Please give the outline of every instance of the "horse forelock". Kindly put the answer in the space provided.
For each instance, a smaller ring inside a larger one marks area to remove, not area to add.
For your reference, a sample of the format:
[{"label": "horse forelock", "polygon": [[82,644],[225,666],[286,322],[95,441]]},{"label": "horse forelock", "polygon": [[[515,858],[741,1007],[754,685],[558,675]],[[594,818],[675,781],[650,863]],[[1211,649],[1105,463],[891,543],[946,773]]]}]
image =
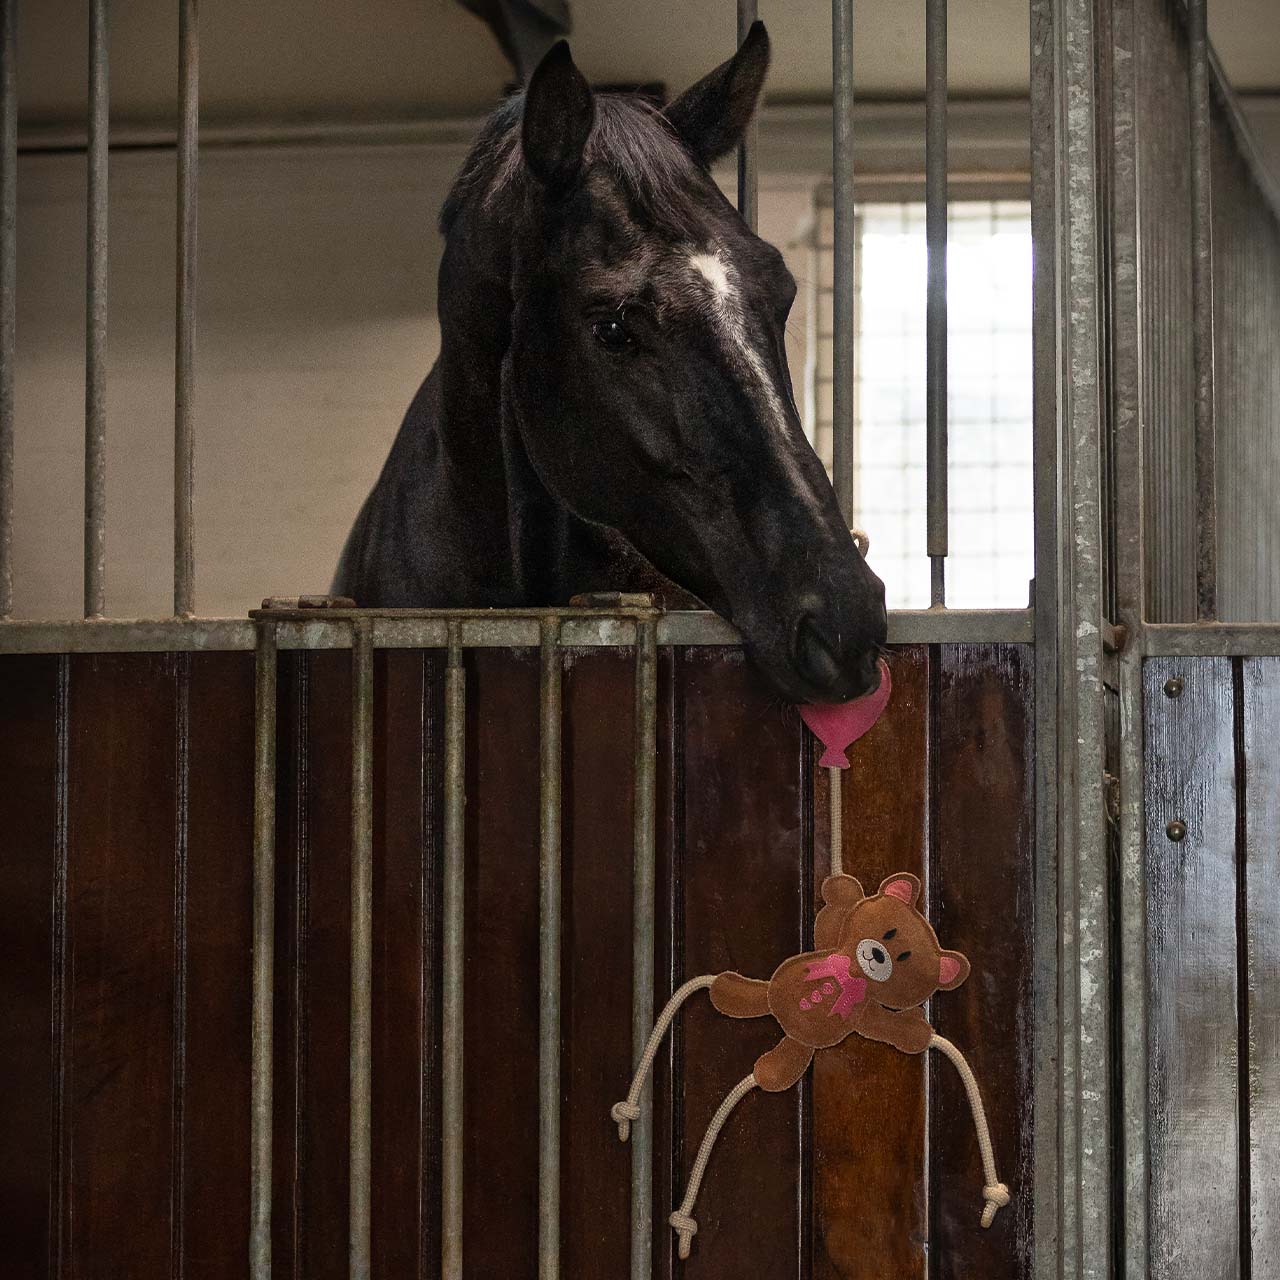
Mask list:
[{"label": "horse forelock", "polygon": [[[584,169],[602,171],[618,184],[634,216],[668,234],[684,238],[697,237],[706,199],[699,199],[699,189],[708,181],[705,171],[693,160],[658,107],[636,95],[600,94],[595,97],[595,119],[583,153]],[[440,228],[446,236],[465,207],[475,202],[504,221],[519,215],[529,184],[536,182],[526,165],[521,146],[524,95],[515,95],[502,104],[484,125],[441,209]]]}]

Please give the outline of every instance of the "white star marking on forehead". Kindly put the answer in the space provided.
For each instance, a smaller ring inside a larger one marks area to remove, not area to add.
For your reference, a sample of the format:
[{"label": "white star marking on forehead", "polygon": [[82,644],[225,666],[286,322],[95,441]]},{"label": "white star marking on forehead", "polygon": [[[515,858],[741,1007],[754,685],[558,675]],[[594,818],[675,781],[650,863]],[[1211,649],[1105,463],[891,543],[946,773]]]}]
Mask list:
[{"label": "white star marking on forehead", "polygon": [[737,357],[753,377],[763,398],[767,416],[780,431],[785,425],[785,414],[777,389],[761,356],[750,343],[738,301],[738,291],[719,251],[689,253],[688,260],[693,269],[711,289],[710,311],[732,355]]}]

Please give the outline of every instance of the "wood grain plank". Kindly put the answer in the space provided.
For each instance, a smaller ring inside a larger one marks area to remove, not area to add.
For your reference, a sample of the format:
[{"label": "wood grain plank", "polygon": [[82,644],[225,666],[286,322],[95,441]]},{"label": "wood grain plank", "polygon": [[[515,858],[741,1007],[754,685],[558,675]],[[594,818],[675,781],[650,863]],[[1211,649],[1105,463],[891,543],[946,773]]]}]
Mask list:
[{"label": "wood grain plank", "polygon": [[57,1188],[51,1156],[51,1123],[58,1064],[54,1061],[53,902],[58,860],[56,787],[59,779],[59,657],[42,655],[0,658],[0,828],[5,834],[0,851],[0,1010],[0,1150],[0,1256],[15,1277],[41,1277],[49,1274],[51,1231],[57,1209]]},{"label": "wood grain plank", "polygon": [[253,769],[254,682],[252,654],[209,653],[182,656],[189,666],[188,699],[185,932],[185,1050],[181,1060],[183,1091],[180,1177],[182,1181],[180,1239],[187,1276],[229,1276],[247,1273],[249,1222],[249,1142]]},{"label": "wood grain plank", "polygon": [[562,1118],[563,1201],[562,1260],[564,1276],[626,1276],[629,1264],[630,1148],[618,1142],[609,1118],[610,1107],[623,1095],[631,1067],[630,1050],[635,659],[632,650],[573,650],[567,655],[564,688],[564,912],[562,1081],[567,1102]]},{"label": "wood grain plank", "polygon": [[1243,720],[1243,749],[1247,786],[1246,831],[1247,1044],[1249,1193],[1248,1217],[1253,1275],[1259,1277],[1280,1274],[1280,1150],[1276,1149],[1280,1126],[1280,741],[1275,730],[1280,723],[1280,658],[1242,660]]},{"label": "wood grain plank", "polygon": [[[683,914],[684,973],[689,976],[732,968],[753,976],[768,977],[782,960],[800,950],[812,916],[812,849],[805,847],[811,799],[799,786],[809,745],[797,715],[782,712],[737,650],[688,650],[682,658],[685,759]],[[754,1092],[743,1101],[721,1135],[694,1212],[699,1228],[690,1265],[709,1275],[803,1276],[807,1268],[809,1223],[801,1217],[801,1129],[805,1115],[807,1082],[780,1097]],[[683,1018],[682,1142],[684,1159],[678,1175],[679,1193],[711,1116],[727,1092],[750,1071],[757,1056],[780,1038],[772,1019],[739,1022],[723,1018],[701,997],[691,1001]]]},{"label": "wood grain plank", "polygon": [[930,1010],[935,1029],[959,1046],[976,1074],[986,1106],[998,1171],[1015,1196],[988,1231],[981,1228],[983,1172],[967,1101],[954,1067],[935,1053],[930,1060],[930,1249],[933,1277],[981,1277],[991,1280],[1031,1275],[1033,1114],[1032,973],[1034,796],[1033,791],[1033,650],[1023,646],[944,646],[938,651],[935,755],[935,808],[930,875],[930,915],[943,946],[963,951],[973,964],[971,977],[956,991],[936,996]]},{"label": "wood grain plank", "polygon": [[[926,1262],[925,1065],[921,1058],[905,1055],[887,1046],[855,1036],[816,1058],[813,1071],[815,1168],[815,1275],[822,1280],[879,1280],[883,1276],[923,1276]],[[851,749],[849,769],[842,776],[844,868],[872,894],[887,875],[905,870],[925,879],[930,707],[930,649],[921,646],[895,651],[891,658],[893,694],[882,720]],[[815,806],[820,836],[816,857],[818,887],[830,868],[830,844],[827,770],[817,769]]]},{"label": "wood grain plank", "polygon": [[438,969],[433,955],[439,932],[440,805],[443,666],[439,652],[395,650],[375,654],[373,964],[373,1267],[376,1275],[429,1277],[437,1273],[439,1256],[439,1046]]},{"label": "wood grain plank", "polygon": [[[1233,1280],[1239,1273],[1236,933],[1236,804],[1232,675],[1230,659],[1148,659],[1144,671],[1147,817],[1149,1054],[1151,1094],[1148,1122],[1150,1162],[1150,1264],[1153,1280],[1175,1280],[1192,1275],[1209,1280]],[[1186,839],[1175,843],[1165,832],[1172,820],[1186,822]],[[1165,681],[1177,677],[1184,683],[1179,697],[1165,696]]]},{"label": "wood grain plank", "polygon": [[170,1174],[173,1052],[175,688],[172,656],[159,654],[83,655],[72,659],[70,681],[70,822],[67,937],[69,943],[67,1113],[71,1157],[69,1266],[72,1274],[160,1276],[171,1272]]},{"label": "wood grain plank", "polygon": [[539,665],[536,650],[474,650],[468,652],[466,849],[465,1040],[464,1264],[468,1275],[534,1280],[537,1271],[538,991],[538,753]]}]

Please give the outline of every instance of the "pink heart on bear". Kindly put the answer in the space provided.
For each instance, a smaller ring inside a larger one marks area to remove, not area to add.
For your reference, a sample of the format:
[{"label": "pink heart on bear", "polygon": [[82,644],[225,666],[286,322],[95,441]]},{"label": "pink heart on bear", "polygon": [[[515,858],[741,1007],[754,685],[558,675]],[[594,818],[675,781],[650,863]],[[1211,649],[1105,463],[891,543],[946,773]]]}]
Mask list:
[{"label": "pink heart on bear", "polygon": [[878,663],[881,679],[878,688],[871,693],[845,703],[811,704],[800,707],[800,716],[826,749],[819,763],[825,767],[848,768],[850,763],[845,752],[847,747],[871,729],[883,712],[890,698],[892,687],[889,670],[882,658]]}]

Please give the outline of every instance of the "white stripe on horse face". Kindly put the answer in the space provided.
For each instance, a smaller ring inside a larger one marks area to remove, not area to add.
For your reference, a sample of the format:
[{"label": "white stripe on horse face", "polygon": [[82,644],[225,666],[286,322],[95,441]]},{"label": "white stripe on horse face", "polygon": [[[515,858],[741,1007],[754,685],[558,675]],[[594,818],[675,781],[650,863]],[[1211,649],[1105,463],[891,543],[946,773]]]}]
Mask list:
[{"label": "white stripe on horse face", "polygon": [[710,312],[732,353],[736,354],[753,376],[763,394],[769,415],[774,425],[781,430],[786,420],[780,397],[763,359],[749,341],[738,297],[738,291],[719,252],[713,251],[705,253],[690,253],[688,262],[710,289]]}]

